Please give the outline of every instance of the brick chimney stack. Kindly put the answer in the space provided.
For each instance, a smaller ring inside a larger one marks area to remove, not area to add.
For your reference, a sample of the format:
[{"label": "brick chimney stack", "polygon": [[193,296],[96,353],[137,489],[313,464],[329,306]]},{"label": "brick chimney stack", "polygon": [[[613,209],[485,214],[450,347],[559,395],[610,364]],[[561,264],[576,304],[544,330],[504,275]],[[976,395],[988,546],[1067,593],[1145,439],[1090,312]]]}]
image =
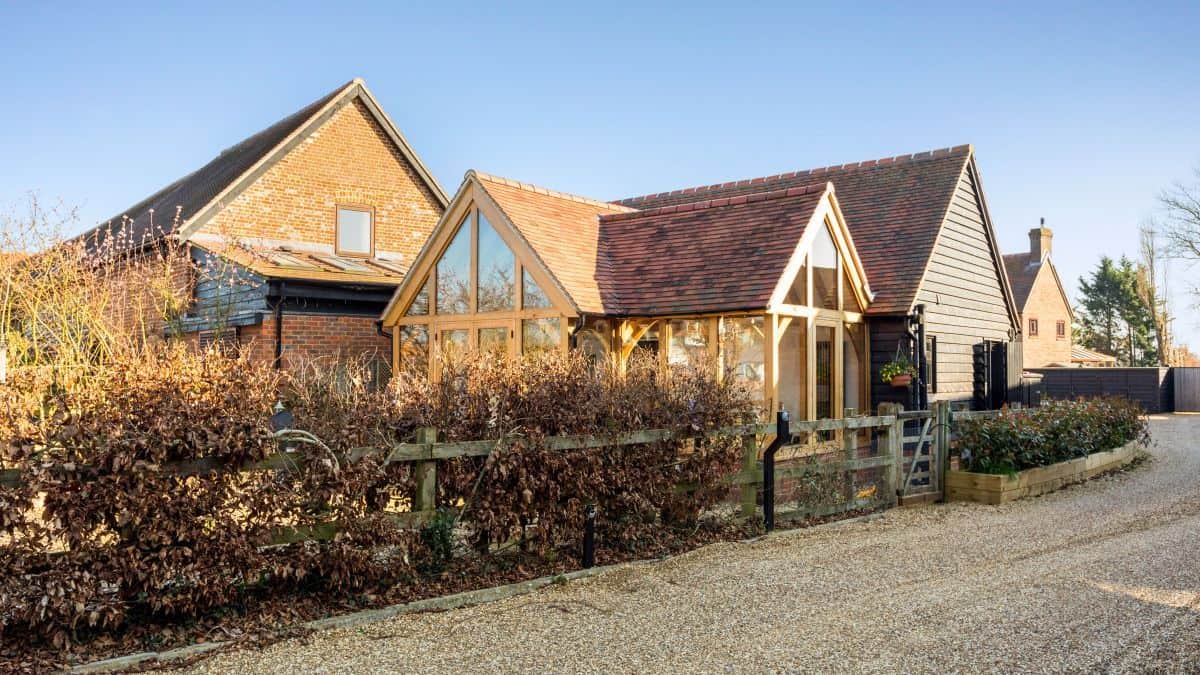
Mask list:
[{"label": "brick chimney stack", "polygon": [[1031,260],[1040,262],[1045,260],[1051,254],[1053,233],[1049,228],[1045,227],[1045,218],[1040,218],[1040,226],[1029,231]]}]

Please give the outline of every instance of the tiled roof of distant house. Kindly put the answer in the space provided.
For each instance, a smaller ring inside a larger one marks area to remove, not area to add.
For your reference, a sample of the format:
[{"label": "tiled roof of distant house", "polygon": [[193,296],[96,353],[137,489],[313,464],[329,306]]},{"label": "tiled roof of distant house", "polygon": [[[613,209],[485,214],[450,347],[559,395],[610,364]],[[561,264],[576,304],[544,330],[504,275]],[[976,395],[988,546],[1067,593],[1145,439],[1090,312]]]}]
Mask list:
[{"label": "tiled roof of distant house", "polygon": [[1014,296],[1018,308],[1023,309],[1042,266],[1042,261],[1033,261],[1029,252],[1006,254],[1003,258]]}]

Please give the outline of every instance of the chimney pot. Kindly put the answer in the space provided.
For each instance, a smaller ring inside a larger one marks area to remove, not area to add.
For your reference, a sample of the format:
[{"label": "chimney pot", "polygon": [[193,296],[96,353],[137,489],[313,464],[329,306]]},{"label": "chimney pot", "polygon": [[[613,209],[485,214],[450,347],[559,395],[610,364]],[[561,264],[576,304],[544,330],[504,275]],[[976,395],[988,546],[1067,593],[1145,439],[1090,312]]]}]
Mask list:
[{"label": "chimney pot", "polygon": [[1033,229],[1029,231],[1031,261],[1038,262],[1044,261],[1051,254],[1053,233],[1050,229],[1045,227],[1045,219],[1041,217],[1041,226]]}]

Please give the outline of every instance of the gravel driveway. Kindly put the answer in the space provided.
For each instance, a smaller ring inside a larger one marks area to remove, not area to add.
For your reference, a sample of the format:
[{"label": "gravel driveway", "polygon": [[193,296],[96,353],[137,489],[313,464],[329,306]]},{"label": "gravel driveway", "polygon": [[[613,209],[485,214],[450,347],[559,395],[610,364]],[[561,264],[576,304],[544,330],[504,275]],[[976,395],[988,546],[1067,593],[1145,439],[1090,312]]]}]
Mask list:
[{"label": "gravel driveway", "polygon": [[717,544],[657,565],[626,567],[596,578],[496,603],[441,613],[404,616],[362,628],[327,632],[253,651],[224,653],[194,666],[194,672],[220,673],[542,671],[568,672],[755,671],[1073,671],[1200,672],[1200,416],[1154,417],[1153,461],[1131,472],[1103,478],[1036,499],[999,506],[953,504],[890,511],[883,518],[836,527],[786,533],[750,544]]}]

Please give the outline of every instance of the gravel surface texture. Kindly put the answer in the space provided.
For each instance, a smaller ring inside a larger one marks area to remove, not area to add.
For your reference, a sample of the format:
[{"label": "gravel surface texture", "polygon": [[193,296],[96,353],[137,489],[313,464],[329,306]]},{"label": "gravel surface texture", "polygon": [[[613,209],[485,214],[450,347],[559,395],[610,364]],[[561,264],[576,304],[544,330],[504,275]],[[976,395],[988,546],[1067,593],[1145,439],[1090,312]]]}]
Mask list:
[{"label": "gravel surface texture", "polygon": [[1152,460],[1131,471],[1107,476],[1042,497],[999,506],[952,504],[895,510],[878,519],[842,526],[789,532],[754,542],[713,545],[655,565],[622,568],[599,577],[487,605],[439,613],[404,616],[356,629],[328,631],[254,651],[222,653],[191,668],[200,673],[417,672],[934,672],[1200,672],[1200,415],[1154,417]]}]

